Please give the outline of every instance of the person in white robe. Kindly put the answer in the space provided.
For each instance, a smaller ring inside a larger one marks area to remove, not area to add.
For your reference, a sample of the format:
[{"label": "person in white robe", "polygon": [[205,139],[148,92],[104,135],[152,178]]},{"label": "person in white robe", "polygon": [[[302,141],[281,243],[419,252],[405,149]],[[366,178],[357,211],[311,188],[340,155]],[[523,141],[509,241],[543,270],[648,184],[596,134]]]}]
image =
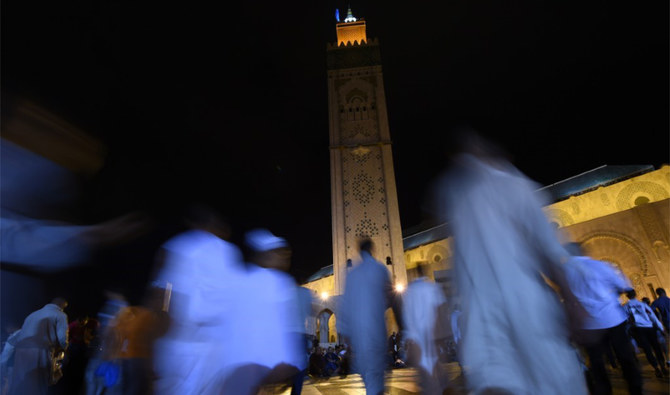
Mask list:
[{"label": "person in white robe", "polygon": [[344,343],[349,343],[355,371],[361,374],[368,395],[378,395],[384,393],[384,376],[387,363],[387,331],[385,317],[385,312],[392,304],[393,293],[389,272],[386,267],[372,256],[372,250],[373,246],[371,240],[364,240],[360,246],[360,262],[354,266],[348,274],[346,280],[345,289],[339,309],[338,331],[345,339]]},{"label": "person in white robe", "polygon": [[561,264],[570,256],[562,247],[557,233],[551,226],[542,209],[549,202],[536,184],[515,168],[498,147],[467,127],[464,133],[453,133],[459,138],[449,169],[439,181],[439,198],[444,216],[452,233],[453,262],[457,290],[462,309],[462,328],[461,355],[469,390],[474,394],[490,392],[520,394],[586,394],[587,388],[576,353],[569,340],[571,326],[564,307],[555,290],[548,286],[544,276],[566,291],[566,282]]},{"label": "person in white robe", "polygon": [[225,224],[206,208],[194,206],[189,215],[191,229],[168,240],[162,247],[164,262],[153,282],[153,286],[163,288],[165,293],[164,306],[170,317],[170,326],[165,335],[156,341],[153,359],[155,373],[154,390],[157,395],[180,395],[203,394],[207,385],[215,381],[225,363],[226,350],[224,345],[240,292],[239,287],[245,283],[243,260],[241,253],[235,245],[224,240],[228,231]]},{"label": "person in white robe", "polygon": [[247,265],[247,273],[236,305],[230,321],[230,329],[227,333],[225,341],[226,367],[222,372],[222,383],[215,386],[222,394],[255,394],[265,384],[290,383],[292,378],[306,368],[307,360],[304,350],[303,335],[298,288],[292,276],[286,272],[290,265],[290,249],[286,240],[273,234],[266,229],[255,229],[245,234],[245,241],[251,251],[250,261]]},{"label": "person in white robe", "polygon": [[423,395],[436,394],[441,394],[446,387],[448,382],[446,371],[439,366],[438,361],[437,333],[438,319],[445,319],[439,315],[441,307],[447,303],[443,292],[438,285],[423,275],[422,266],[417,265],[421,276],[410,283],[403,296],[403,320],[405,327],[403,338],[407,341],[409,361],[410,365],[416,367],[420,374],[420,384]]}]

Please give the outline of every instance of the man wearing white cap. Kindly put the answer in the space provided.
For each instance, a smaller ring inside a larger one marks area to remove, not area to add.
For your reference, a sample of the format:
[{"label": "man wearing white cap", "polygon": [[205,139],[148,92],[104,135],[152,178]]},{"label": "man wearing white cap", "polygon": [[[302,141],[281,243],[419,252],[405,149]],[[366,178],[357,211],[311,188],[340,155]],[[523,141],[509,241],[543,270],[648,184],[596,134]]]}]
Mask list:
[{"label": "man wearing white cap", "polygon": [[238,303],[233,324],[236,328],[231,333],[231,338],[226,339],[227,348],[226,357],[229,368],[222,385],[222,393],[239,394],[255,394],[263,384],[288,381],[306,367],[306,359],[302,348],[300,319],[297,286],[294,279],[288,274],[290,251],[288,244],[284,239],[274,235],[266,229],[258,229],[246,233],[245,242],[251,251],[250,262],[248,266],[245,290]]}]

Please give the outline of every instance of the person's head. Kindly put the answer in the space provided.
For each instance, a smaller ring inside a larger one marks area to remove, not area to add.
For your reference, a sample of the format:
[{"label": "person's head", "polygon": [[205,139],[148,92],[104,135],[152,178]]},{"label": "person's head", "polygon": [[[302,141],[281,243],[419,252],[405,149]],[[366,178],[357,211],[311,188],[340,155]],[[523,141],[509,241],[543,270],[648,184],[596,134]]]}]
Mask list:
[{"label": "person's head", "polygon": [[648,305],[652,304],[651,303],[650,299],[648,297],[644,297],[640,300],[644,303]]},{"label": "person's head", "polygon": [[424,264],[419,263],[416,267],[416,270],[418,277],[422,277],[426,276],[426,272]]},{"label": "person's head", "polygon": [[362,252],[366,252],[370,254],[372,254],[372,252],[374,245],[371,239],[369,238],[363,238],[359,243],[359,250]]},{"label": "person's head", "polygon": [[279,270],[288,271],[290,264],[291,250],[287,241],[283,238],[276,236],[266,229],[255,229],[245,234],[245,242],[252,252],[251,257],[252,262],[262,267],[278,269]]},{"label": "person's head", "polygon": [[655,290],[656,294],[660,297],[662,296],[666,296],[666,292],[664,288],[660,288],[660,287]]},{"label": "person's head", "polygon": [[461,154],[469,154],[485,160],[502,160],[511,161],[511,155],[503,148],[501,144],[488,137],[467,122],[461,122],[449,130],[447,155],[453,159]]},{"label": "person's head", "polygon": [[61,297],[55,297],[50,303],[55,305],[59,307],[62,311],[63,310],[68,306],[68,303],[65,298]]},{"label": "person's head", "polygon": [[190,203],[185,209],[183,213],[183,221],[189,228],[196,229],[200,229],[206,231],[215,235],[222,239],[228,239],[232,233],[228,223],[218,211],[208,205],[201,203]]},{"label": "person's head", "polygon": [[582,247],[580,243],[576,242],[570,242],[563,244],[564,249],[571,255],[574,256],[583,256],[584,252]]},{"label": "person's head", "polygon": [[626,295],[628,299],[635,299],[636,297],[636,292],[635,290],[631,290],[627,292],[626,291]]}]

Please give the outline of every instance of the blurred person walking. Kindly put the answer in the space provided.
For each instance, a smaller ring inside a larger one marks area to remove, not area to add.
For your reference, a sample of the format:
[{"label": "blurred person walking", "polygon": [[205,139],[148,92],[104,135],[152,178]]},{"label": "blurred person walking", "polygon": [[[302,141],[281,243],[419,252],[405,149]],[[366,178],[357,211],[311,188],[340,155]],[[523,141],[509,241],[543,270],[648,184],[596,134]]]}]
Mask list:
[{"label": "blurred person walking", "polygon": [[574,340],[583,347],[588,357],[588,376],[591,393],[595,395],[612,393],[612,387],[605,367],[604,356],[612,349],[620,366],[630,394],[642,394],[642,378],[631,340],[627,332],[628,317],[619,300],[620,295],[633,289],[628,278],[614,268],[612,264],[585,256],[579,243],[566,243],[565,247],[573,256],[564,264],[568,285],[578,300],[579,304],[585,308],[586,313]]},{"label": "blurred person walking", "polygon": [[105,298],[97,314],[97,319],[98,325],[90,345],[90,356],[87,363],[84,377],[85,395],[97,395],[102,393],[104,385],[102,380],[96,378],[95,373],[102,361],[103,354],[107,346],[105,341],[110,339],[107,333],[110,329],[110,324],[116,316],[118,312],[129,305],[123,291],[118,289],[111,289],[109,288],[102,291]]},{"label": "blurred person walking", "polygon": [[47,394],[48,387],[56,382],[60,377],[54,375],[54,365],[57,355],[65,351],[68,346],[68,319],[64,310],[68,304],[64,298],[57,297],[40,309],[28,315],[24,321],[15,344],[14,366],[8,392],[9,395],[28,395]]},{"label": "blurred person walking", "polygon": [[664,354],[658,341],[657,331],[664,331],[663,326],[649,306],[645,304],[637,299],[635,290],[630,290],[625,294],[629,300],[624,306],[624,308],[628,314],[632,335],[639,347],[643,349],[647,360],[654,370],[657,377],[668,376],[668,371]]},{"label": "blurred person walking", "polygon": [[454,133],[456,150],[446,173],[438,181],[439,210],[450,227],[453,237],[453,260],[456,288],[462,308],[462,325],[461,356],[468,388],[473,393],[554,394],[585,394],[587,389],[576,352],[569,342],[570,321],[556,292],[544,281],[543,276],[558,284],[566,299],[572,299],[566,289],[561,264],[568,256],[542,209],[548,202],[547,197],[538,192],[538,186],[513,166],[500,147],[489,141],[470,127]]},{"label": "blurred person walking", "polygon": [[[135,305],[122,308],[111,322],[105,334],[104,347],[101,357],[101,363],[94,373],[96,380],[103,382],[104,391],[100,392],[106,395],[149,395],[153,393],[152,386],[153,375],[152,360],[154,343],[157,337],[162,334],[162,326],[158,312],[154,311],[152,306]],[[110,378],[104,376],[107,372],[105,368],[110,368],[110,364],[114,365],[113,369],[118,373],[118,378],[115,383],[104,382]]]},{"label": "blurred person walking", "polygon": [[662,323],[665,329],[666,334],[670,333],[670,299],[666,294],[665,289],[660,287],[655,290],[658,297],[655,301],[651,303],[651,308],[656,311],[657,311],[661,318]]},{"label": "blurred person walking", "polygon": [[231,311],[239,294],[233,289],[246,282],[243,278],[243,262],[240,250],[233,244],[225,241],[230,234],[230,227],[215,211],[204,205],[194,204],[187,208],[184,219],[189,229],[173,237],[164,243],[158,254],[160,265],[151,287],[164,290],[163,309],[169,316],[170,325],[165,334],[154,343],[153,366],[155,373],[154,390],[157,395],[180,395],[203,394],[206,386],[214,381],[224,364],[227,351],[223,345],[231,319]]},{"label": "blurred person walking", "polygon": [[378,395],[384,393],[384,376],[387,365],[388,354],[387,331],[385,317],[385,312],[391,305],[394,297],[389,273],[385,266],[373,257],[373,242],[368,238],[359,243],[360,257],[360,262],[351,269],[346,278],[345,290],[339,308],[340,316],[337,322],[338,331],[345,339],[344,343],[350,345],[350,349],[354,371],[361,373],[368,395]]},{"label": "blurred person walking", "polygon": [[231,330],[226,336],[226,369],[220,393],[229,394],[255,394],[265,384],[283,384],[290,385],[295,393],[300,393],[302,389],[302,372],[307,368],[308,357],[305,351],[304,322],[301,312],[302,308],[297,284],[289,273],[291,250],[286,240],[273,234],[268,229],[255,229],[245,233],[245,243],[250,250],[250,254],[246,278],[239,297],[239,301],[231,317]]},{"label": "blurred person walking", "polygon": [[402,338],[406,339],[408,362],[419,371],[420,379],[421,393],[427,395],[442,394],[448,383],[447,373],[439,364],[438,341],[440,337],[438,333],[440,327],[446,319],[439,314],[446,305],[446,299],[440,287],[425,276],[422,265],[417,265],[419,277],[409,284],[403,296],[403,309],[405,328]]},{"label": "blurred person walking", "polygon": [[664,327],[663,338],[661,339],[663,342],[663,349],[667,359],[666,363],[670,365],[670,351],[668,347],[670,344],[670,298],[667,297],[665,289],[660,287],[655,290],[658,297],[655,301],[651,303],[651,309],[657,312]]},{"label": "blurred person walking", "polygon": [[303,286],[299,286],[297,288],[301,327],[300,328],[302,331],[300,339],[302,345],[299,351],[303,352],[306,357],[305,367],[301,369],[299,373],[294,376],[291,391],[291,395],[297,395],[301,394],[304,380],[307,375],[307,366],[312,342],[310,336],[314,332],[315,321],[313,304],[314,302],[313,291]]}]

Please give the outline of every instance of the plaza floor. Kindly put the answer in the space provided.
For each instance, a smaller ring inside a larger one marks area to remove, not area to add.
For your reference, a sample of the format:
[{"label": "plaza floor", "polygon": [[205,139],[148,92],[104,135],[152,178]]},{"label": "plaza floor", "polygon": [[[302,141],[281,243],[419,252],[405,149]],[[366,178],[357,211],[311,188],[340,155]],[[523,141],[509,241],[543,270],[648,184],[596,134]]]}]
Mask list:
[{"label": "plaza floor", "polygon": [[[353,374],[343,378],[337,376],[326,379],[314,380],[306,377],[302,393],[304,395],[352,395],[365,394],[365,387],[359,374]],[[385,394],[394,395],[421,394],[417,383],[418,375],[414,369],[410,368],[394,369],[387,374]],[[659,379],[655,377],[653,370],[648,364],[642,364],[642,371],[644,386],[644,394],[649,395],[665,395],[670,394],[670,387],[668,378]],[[451,394],[458,395],[466,395],[465,382],[456,363],[445,364],[451,384]],[[626,384],[619,371],[610,371],[610,377],[614,388],[613,395],[627,395]],[[266,395],[273,394],[290,395],[290,389],[272,387],[268,387],[263,390],[262,394]]]}]

